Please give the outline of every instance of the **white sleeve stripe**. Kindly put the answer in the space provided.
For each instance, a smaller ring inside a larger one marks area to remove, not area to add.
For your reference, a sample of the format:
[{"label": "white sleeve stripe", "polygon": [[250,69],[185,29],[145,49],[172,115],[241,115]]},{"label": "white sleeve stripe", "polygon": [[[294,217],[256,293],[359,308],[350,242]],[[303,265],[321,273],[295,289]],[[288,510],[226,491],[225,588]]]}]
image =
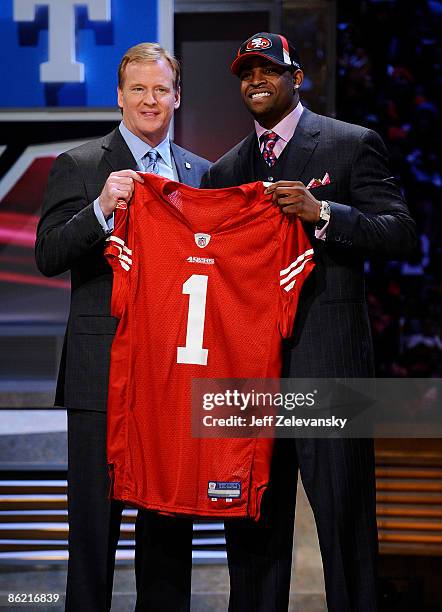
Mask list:
[{"label": "white sleeve stripe", "polygon": [[132,259],[122,254],[120,254],[119,257],[119,259],[126,262],[126,263],[131,265],[132,263]]},{"label": "white sleeve stripe", "polygon": [[304,268],[307,262],[311,261],[311,258],[309,258],[304,260],[302,264],[297,268],[296,268],[287,276],[284,279],[280,280],[280,286],[284,285],[285,284],[289,281],[295,276],[299,274]]},{"label": "white sleeve stripe", "polygon": [[286,274],[307,256],[309,255],[313,255],[314,252],[313,249],[309,249],[299,256],[298,256],[296,260],[289,265],[286,269],[280,271],[280,276],[284,276]]},{"label": "white sleeve stripe", "polygon": [[123,240],[115,236],[109,236],[105,241],[110,241],[115,243],[114,246],[118,249],[119,253],[118,252],[118,257],[120,264],[124,270],[129,271],[132,264],[132,259],[123,253],[124,250],[128,255],[132,255],[132,251],[126,247]]},{"label": "white sleeve stripe", "polygon": [[116,236],[112,235],[110,235],[107,239],[107,240],[116,242],[123,246],[125,245],[125,242],[120,238]]},{"label": "white sleeve stripe", "polygon": [[129,255],[132,255],[132,250],[127,247],[126,246],[124,241],[120,238],[116,236],[112,235],[105,240],[115,242],[120,245],[121,245],[122,249]]},{"label": "white sleeve stripe", "polygon": [[285,287],[284,288],[285,291],[288,292],[293,288],[296,283],[296,280],[298,279],[294,279],[290,284]]}]

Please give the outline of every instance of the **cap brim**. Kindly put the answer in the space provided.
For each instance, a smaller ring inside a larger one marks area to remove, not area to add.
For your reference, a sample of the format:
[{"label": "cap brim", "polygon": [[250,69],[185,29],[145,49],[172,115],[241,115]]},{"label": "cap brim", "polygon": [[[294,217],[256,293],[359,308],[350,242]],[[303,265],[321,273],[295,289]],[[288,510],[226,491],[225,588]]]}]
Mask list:
[{"label": "cap brim", "polygon": [[292,64],[287,64],[283,62],[280,62],[269,56],[265,54],[254,51],[251,51],[236,58],[231,65],[230,69],[232,73],[238,76],[241,65],[250,57],[255,57],[257,56],[262,57],[270,62],[280,66],[285,67],[288,69],[292,67]]}]

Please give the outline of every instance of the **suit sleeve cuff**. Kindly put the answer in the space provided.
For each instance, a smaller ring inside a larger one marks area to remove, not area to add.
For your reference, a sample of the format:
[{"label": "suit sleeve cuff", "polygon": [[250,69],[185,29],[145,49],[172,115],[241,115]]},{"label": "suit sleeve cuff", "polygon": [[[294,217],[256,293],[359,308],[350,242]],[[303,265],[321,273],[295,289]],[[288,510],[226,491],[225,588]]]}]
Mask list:
[{"label": "suit sleeve cuff", "polygon": [[93,203],[93,207],[94,213],[104,232],[107,234],[112,232],[114,228],[114,213],[106,220],[104,217],[103,213],[99,204],[99,199],[97,198]]},{"label": "suit sleeve cuff", "polygon": [[350,247],[353,245],[353,236],[359,217],[359,211],[354,207],[335,202],[330,202],[331,213],[326,236],[328,242],[338,243],[343,246]]},{"label": "suit sleeve cuff", "polygon": [[315,229],[315,238],[319,240],[325,241],[327,236],[327,229],[330,223],[330,221],[326,221],[328,222],[320,229]]}]

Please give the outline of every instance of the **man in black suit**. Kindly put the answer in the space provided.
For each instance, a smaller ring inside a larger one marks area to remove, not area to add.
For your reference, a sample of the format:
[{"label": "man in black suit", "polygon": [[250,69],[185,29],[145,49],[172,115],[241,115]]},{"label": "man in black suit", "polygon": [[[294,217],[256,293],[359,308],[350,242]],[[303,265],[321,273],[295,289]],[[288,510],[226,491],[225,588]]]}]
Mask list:
[{"label": "man in black suit", "polygon": [[[211,167],[201,186],[214,188],[231,186],[256,180],[274,182],[267,190],[284,213],[297,216],[302,220],[314,246],[316,266],[301,295],[294,336],[287,351],[284,374],[294,378],[373,377],[373,351],[364,293],[363,265],[365,257],[371,253],[396,258],[408,255],[415,245],[415,228],[399,190],[388,171],[386,150],[379,136],[370,130],[318,115],[302,107],[298,96],[303,76],[297,52],[284,36],[268,33],[257,33],[242,44],[230,70],[239,77],[243,101],[255,120],[255,130]],[[376,577],[377,538],[375,504],[374,456],[372,440],[332,439],[298,439],[276,441],[269,489],[263,499],[262,517],[258,524],[231,520],[225,524],[231,585],[230,612],[279,612],[288,608],[297,474],[298,467],[316,520],[324,570],[329,612],[373,612],[377,610]]]},{"label": "man in black suit", "polygon": [[[71,306],[58,380],[56,404],[68,408],[68,460],[69,556],[66,609],[73,612],[102,612],[110,609],[114,564],[121,520],[122,504],[108,501],[109,483],[106,462],[106,412],[110,350],[118,321],[109,315],[113,273],[102,255],[106,238],[113,230],[113,210],[119,201],[129,201],[136,181],[142,181],[136,170],[151,171],[197,188],[210,163],[169,141],[168,130],[174,111],[180,105],[180,70],[178,62],[156,43],[144,43],[128,49],[120,64],[118,74],[118,103],[124,117],[120,126],[103,138],[85,144],[59,156],[52,167],[37,233],[36,260],[41,273],[51,276],[70,270],[72,287]],[[137,521],[136,543],[137,610],[162,611],[166,610],[183,611],[190,608],[192,522],[188,519],[177,519],[140,511]]]}]

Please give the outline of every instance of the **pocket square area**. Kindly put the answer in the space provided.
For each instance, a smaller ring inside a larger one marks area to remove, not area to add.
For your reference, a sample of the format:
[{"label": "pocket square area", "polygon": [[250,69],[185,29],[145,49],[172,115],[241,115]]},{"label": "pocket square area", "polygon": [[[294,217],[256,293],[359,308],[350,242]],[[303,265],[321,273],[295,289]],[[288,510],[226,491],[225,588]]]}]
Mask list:
[{"label": "pocket square area", "polygon": [[328,172],[326,172],[322,180],[317,178],[312,178],[308,184],[306,189],[312,189],[316,187],[327,185],[330,183],[330,177]]}]

